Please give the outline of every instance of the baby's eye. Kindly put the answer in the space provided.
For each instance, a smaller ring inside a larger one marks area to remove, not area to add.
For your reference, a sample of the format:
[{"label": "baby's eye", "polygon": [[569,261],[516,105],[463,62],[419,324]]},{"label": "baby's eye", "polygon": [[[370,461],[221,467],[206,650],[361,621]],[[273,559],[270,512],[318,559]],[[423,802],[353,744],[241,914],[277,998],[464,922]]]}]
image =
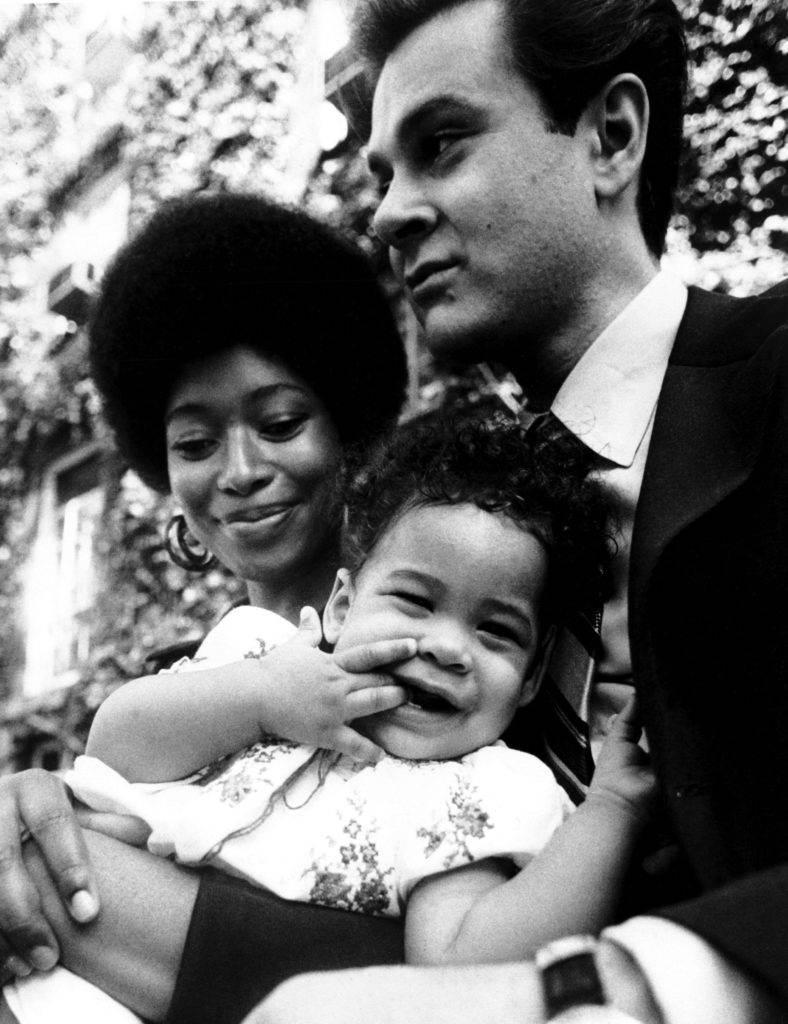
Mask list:
[{"label": "baby's eye", "polygon": [[431,610],[432,606],[431,600],[427,597],[419,593],[403,591],[393,591],[391,596],[407,605],[427,610]]},{"label": "baby's eye", "polygon": [[492,637],[497,640],[523,647],[527,646],[526,641],[517,629],[504,623],[496,622],[487,622],[481,623],[479,627],[480,632]]}]

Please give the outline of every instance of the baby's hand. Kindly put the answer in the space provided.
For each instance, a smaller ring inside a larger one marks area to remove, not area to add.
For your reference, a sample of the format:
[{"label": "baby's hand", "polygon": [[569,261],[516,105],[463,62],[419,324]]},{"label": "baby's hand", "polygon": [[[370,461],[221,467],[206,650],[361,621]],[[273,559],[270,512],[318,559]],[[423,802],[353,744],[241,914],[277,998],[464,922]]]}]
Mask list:
[{"label": "baby's hand", "polygon": [[588,800],[612,803],[641,821],[649,820],[656,800],[657,790],[656,781],[646,753],[638,744],[642,729],[637,713],[634,694],[613,721],[609,732],[601,749],[588,795]]},{"label": "baby's hand", "polygon": [[348,722],[399,706],[408,699],[403,688],[392,683],[391,677],[377,671],[412,657],[416,654],[416,640],[409,638],[373,642],[350,649],[335,657],[317,649],[323,633],[315,609],[305,607],[302,611],[298,634],[265,656],[266,678],[260,689],[261,700],[259,722],[261,731],[274,733],[288,739],[343,753],[358,761],[377,762],[383,754],[381,748],[349,726]]}]

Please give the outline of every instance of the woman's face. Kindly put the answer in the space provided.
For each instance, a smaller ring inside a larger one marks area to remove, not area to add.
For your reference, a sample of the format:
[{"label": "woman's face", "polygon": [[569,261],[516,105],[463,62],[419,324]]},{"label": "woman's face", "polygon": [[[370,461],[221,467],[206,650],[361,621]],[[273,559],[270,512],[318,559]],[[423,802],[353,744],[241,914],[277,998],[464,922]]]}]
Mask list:
[{"label": "woman's face", "polygon": [[188,366],[175,385],[166,410],[166,435],[169,479],[173,496],[182,508],[191,532],[232,572],[248,582],[271,583],[296,572],[314,569],[321,559],[334,558],[337,517],[331,489],[342,454],[336,430],[322,402],[302,379],[281,365],[241,345]]}]

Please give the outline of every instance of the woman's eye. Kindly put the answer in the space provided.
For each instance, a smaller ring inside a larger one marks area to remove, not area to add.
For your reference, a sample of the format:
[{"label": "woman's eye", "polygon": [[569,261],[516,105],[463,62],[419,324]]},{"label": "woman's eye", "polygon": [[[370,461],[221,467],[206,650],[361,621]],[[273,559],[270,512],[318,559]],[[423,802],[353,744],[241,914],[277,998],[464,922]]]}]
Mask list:
[{"label": "woman's eye", "polygon": [[210,438],[189,438],[175,441],[170,444],[170,449],[182,458],[188,460],[200,460],[208,457],[216,450],[216,443],[214,439]]},{"label": "woman's eye", "polygon": [[275,420],[267,421],[261,424],[259,428],[261,434],[276,441],[282,440],[287,440],[296,435],[309,417],[305,414],[303,415],[285,417]]}]

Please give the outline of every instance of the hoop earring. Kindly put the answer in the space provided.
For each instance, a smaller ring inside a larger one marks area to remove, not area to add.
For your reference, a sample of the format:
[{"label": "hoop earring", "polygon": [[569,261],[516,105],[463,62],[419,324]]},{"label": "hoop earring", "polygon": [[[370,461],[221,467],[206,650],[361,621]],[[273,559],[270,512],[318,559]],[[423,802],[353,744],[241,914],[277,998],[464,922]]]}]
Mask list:
[{"label": "hoop earring", "polygon": [[196,572],[202,572],[208,569],[215,561],[214,557],[211,552],[196,540],[190,532],[183,514],[179,513],[172,516],[167,525],[165,532],[164,547],[172,561],[179,566],[189,571]]}]

